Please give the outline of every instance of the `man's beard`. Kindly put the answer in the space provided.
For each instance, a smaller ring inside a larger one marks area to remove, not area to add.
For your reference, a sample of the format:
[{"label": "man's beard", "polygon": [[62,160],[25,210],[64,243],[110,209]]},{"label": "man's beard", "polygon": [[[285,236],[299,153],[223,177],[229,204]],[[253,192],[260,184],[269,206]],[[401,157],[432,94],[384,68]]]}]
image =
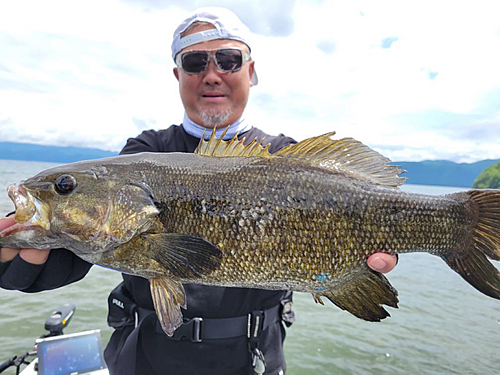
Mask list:
[{"label": "man's beard", "polygon": [[225,123],[232,114],[232,110],[229,109],[225,111],[209,111],[211,110],[204,111],[199,112],[200,119],[202,120],[204,126],[214,128]]}]

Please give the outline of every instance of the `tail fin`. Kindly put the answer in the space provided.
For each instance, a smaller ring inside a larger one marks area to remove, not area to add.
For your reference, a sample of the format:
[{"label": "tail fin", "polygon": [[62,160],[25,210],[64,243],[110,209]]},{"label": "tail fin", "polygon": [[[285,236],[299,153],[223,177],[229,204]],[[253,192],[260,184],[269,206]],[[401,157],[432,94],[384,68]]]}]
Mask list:
[{"label": "tail fin", "polygon": [[475,225],[472,229],[472,248],[461,254],[451,254],[442,257],[448,265],[479,291],[493,298],[500,299],[500,272],[487,258],[500,261],[500,190],[472,190],[467,192],[469,203],[473,211],[477,212],[475,219]]}]

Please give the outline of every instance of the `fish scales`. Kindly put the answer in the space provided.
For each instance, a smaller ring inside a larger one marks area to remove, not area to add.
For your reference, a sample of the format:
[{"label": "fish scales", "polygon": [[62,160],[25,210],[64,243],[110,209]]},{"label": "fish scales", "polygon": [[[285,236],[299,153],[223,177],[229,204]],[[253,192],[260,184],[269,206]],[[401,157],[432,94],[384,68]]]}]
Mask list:
[{"label": "fish scales", "polygon": [[[220,158],[207,165],[205,158],[189,154],[180,156],[179,165],[170,158],[167,166],[151,163],[135,165],[135,170],[143,172],[161,207],[160,218],[165,232],[189,234],[205,238],[221,250],[223,257],[220,267],[212,273],[199,278],[179,280],[184,283],[196,282],[211,285],[229,285],[243,287],[264,287],[283,290],[283,285],[302,291],[316,291],[318,287],[327,287],[335,284],[337,279],[362,263],[375,250],[395,254],[418,250],[437,254],[455,247],[464,236],[468,224],[462,208],[455,200],[405,194],[393,189],[375,188],[355,183],[338,173],[314,170],[299,160],[252,160],[236,158]],[[318,281],[321,275],[329,275],[327,280]]]},{"label": "fish scales", "polygon": [[183,283],[311,292],[319,304],[324,296],[341,308],[364,320],[379,321],[390,315],[383,306],[398,307],[397,292],[385,277],[367,267],[366,260],[372,253],[383,252],[391,254],[424,251],[440,257],[474,287],[490,297],[500,299],[500,274],[488,259],[500,260],[500,191],[473,190],[444,196],[430,196],[405,193],[397,188],[403,183],[399,168],[387,164],[388,160],[359,142],[349,138],[334,140],[330,133],[284,148],[271,156],[265,146],[252,142],[217,140],[213,134],[209,141],[202,141],[195,154],[138,154],[65,165],[42,172],[18,186],[10,185],[8,192],[16,207],[16,225],[0,232],[0,246],[46,248],[66,248],[90,262],[149,279],[154,305],[162,328],[170,336],[182,322],[181,308],[187,308]]}]

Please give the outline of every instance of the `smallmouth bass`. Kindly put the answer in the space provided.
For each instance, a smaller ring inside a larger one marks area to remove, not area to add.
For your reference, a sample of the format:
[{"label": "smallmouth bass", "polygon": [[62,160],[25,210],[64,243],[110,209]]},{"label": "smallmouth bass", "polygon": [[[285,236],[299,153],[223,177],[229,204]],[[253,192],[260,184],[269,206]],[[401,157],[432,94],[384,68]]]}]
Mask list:
[{"label": "smallmouth bass", "polygon": [[500,299],[500,273],[487,259],[500,260],[500,190],[474,190],[437,197],[401,192],[398,188],[404,181],[399,168],[387,164],[389,160],[359,142],[349,138],[332,140],[333,132],[286,147],[273,155],[259,142],[223,141],[212,136],[209,141],[202,141],[195,154],[173,153],[144,153],[63,165],[42,172],[16,186],[12,184],[7,190],[16,207],[16,224],[0,232],[0,247],[67,248],[86,261],[149,279],[154,305],[163,329],[170,336],[182,322],[181,307],[187,308],[183,283],[310,292],[319,304],[324,296],[341,308],[365,320],[378,321],[390,315],[383,306],[398,307],[397,293],[384,276],[367,268],[366,259],[376,251],[394,254],[424,251],[440,257],[476,289],[494,298]]}]

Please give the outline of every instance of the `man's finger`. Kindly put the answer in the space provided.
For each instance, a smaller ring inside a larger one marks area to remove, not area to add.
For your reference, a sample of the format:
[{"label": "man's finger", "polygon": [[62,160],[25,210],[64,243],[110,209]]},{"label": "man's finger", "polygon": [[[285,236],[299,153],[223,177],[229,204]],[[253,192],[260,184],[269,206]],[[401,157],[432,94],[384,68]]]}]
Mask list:
[{"label": "man's finger", "polygon": [[48,258],[50,251],[50,250],[25,249],[24,249],[22,249],[19,254],[22,259],[29,263],[34,264],[42,264],[46,262]]},{"label": "man's finger", "polygon": [[[6,248],[2,248],[0,245],[0,262],[6,262],[11,260],[19,253],[19,249]],[[0,231],[11,226],[15,224],[15,221],[13,216],[9,216],[11,217],[4,218],[0,218]]]},{"label": "man's finger", "polygon": [[13,259],[20,251],[20,249],[6,248],[0,248],[0,262],[7,262]]},{"label": "man's finger", "polygon": [[13,215],[5,218],[0,218],[0,231],[13,225],[16,223]]},{"label": "man's finger", "polygon": [[14,258],[11,263],[7,265],[3,264],[0,264],[0,269],[2,269],[2,277],[1,275],[2,288],[14,290],[25,290],[32,286],[45,266],[44,265],[29,263],[25,261],[19,256]]},{"label": "man's finger", "polygon": [[389,254],[383,253],[375,253],[370,256],[367,261],[368,266],[372,269],[379,272],[384,273],[390,272],[397,264],[397,257]]}]

